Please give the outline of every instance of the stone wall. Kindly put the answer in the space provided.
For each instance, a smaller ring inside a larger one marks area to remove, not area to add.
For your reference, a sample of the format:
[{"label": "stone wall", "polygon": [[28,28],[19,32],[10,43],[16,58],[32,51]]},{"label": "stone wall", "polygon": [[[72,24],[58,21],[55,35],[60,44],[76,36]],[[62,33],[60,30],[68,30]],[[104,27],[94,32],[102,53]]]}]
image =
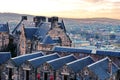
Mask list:
[{"label": "stone wall", "polygon": [[21,29],[20,42],[20,53],[21,55],[26,53],[26,39],[24,29],[24,25]]},{"label": "stone wall", "polygon": [[0,32],[0,50],[2,50],[6,49],[9,43],[9,33],[5,32]]},{"label": "stone wall", "polygon": [[52,37],[52,39],[60,37],[58,38],[60,38],[62,43],[61,42],[61,46],[71,46],[71,41],[70,40],[64,31],[65,30],[63,30],[58,27],[56,27],[54,28],[47,33]]}]

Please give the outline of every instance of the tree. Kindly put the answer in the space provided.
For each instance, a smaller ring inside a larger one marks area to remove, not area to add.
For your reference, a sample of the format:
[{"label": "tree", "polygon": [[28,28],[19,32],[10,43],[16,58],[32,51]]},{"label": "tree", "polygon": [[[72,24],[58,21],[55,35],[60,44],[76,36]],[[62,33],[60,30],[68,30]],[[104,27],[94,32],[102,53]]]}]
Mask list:
[{"label": "tree", "polygon": [[16,57],[17,56],[16,51],[17,46],[15,45],[17,44],[13,43],[13,38],[10,38],[9,41],[8,48],[7,46],[7,51],[10,51],[11,52],[11,56],[14,57]]}]

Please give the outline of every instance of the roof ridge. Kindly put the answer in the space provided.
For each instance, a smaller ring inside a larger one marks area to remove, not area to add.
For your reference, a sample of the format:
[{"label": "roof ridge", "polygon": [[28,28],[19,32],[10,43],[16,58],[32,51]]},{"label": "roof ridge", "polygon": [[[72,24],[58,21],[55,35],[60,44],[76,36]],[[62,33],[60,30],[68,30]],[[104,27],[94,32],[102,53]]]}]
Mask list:
[{"label": "roof ridge", "polygon": [[90,67],[92,67],[90,66],[96,65],[96,64],[108,59],[109,61],[109,59],[110,58],[106,57],[102,59],[93,63],[87,66]]},{"label": "roof ridge", "polygon": [[40,53],[41,54],[45,54],[41,51],[39,52],[34,52],[30,54],[27,54],[21,55],[10,59],[22,58],[21,57],[32,55]]},{"label": "roof ridge", "polygon": [[34,60],[41,59],[47,57],[54,55],[58,55],[58,53],[55,53],[51,54],[38,57],[31,59],[28,60],[29,62]]},{"label": "roof ridge", "polygon": [[89,58],[94,61],[91,57],[92,56],[87,56],[82,58],[81,58],[71,62],[66,64],[67,65],[69,65],[82,60]]},{"label": "roof ridge", "polygon": [[47,63],[53,62],[54,61],[63,59],[69,57],[73,56],[75,58],[73,54],[69,54],[71,55],[64,56],[53,60],[47,61]]}]

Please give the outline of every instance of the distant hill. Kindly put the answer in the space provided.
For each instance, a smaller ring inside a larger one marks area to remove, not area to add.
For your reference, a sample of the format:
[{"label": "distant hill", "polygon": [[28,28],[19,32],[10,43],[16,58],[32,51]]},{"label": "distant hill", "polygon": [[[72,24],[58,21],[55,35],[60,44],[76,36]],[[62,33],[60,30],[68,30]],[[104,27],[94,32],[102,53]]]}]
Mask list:
[{"label": "distant hill", "polygon": [[[116,19],[104,18],[92,18],[78,19],[67,18],[63,18],[63,19],[65,23],[65,25],[67,29],[67,31],[76,30],[80,31],[78,30],[82,29],[86,28],[84,29],[93,28],[95,30],[99,29],[97,28],[102,28],[103,29],[107,27],[108,28],[112,29],[113,27],[117,27],[116,30],[119,29],[120,29],[119,26],[120,28],[120,20]],[[13,27],[20,21],[21,17],[21,16],[26,15],[28,16],[28,21],[31,22],[33,21],[33,15],[22,14],[12,13],[0,13],[0,23],[4,23],[8,22],[11,28],[11,25]]]},{"label": "distant hill", "polygon": [[30,20],[31,20],[33,16],[31,15],[23,14],[11,13],[0,13],[0,23],[2,23],[14,21],[18,21],[22,18],[20,17],[23,16],[27,15],[29,19]]},{"label": "distant hill", "polygon": [[[69,20],[83,22],[87,22],[85,23],[90,22],[109,22],[112,23],[110,22],[114,23],[112,22],[119,23],[120,23],[120,20],[118,19],[104,18],[84,18],[80,19],[70,18],[64,18],[62,19]],[[4,21],[17,20],[21,19],[21,16],[25,16],[24,15],[28,16],[29,19],[28,20],[33,18],[33,15],[24,14],[12,13],[0,13],[0,21]],[[54,16],[54,15],[53,14],[53,16]]]},{"label": "distant hill", "polygon": [[104,18],[87,18],[77,19],[73,19],[71,18],[66,20],[72,20],[74,22],[75,20],[78,24],[78,22],[81,23],[87,23],[85,24],[89,23],[92,24],[90,23],[95,23],[108,24],[120,24],[120,20],[118,19]]}]

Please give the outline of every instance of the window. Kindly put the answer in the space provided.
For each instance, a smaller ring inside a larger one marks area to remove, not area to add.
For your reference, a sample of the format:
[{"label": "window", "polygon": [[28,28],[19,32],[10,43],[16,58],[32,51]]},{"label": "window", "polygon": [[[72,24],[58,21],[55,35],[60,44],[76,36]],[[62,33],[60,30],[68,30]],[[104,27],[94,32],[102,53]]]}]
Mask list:
[{"label": "window", "polygon": [[24,48],[24,41],[22,39],[21,44],[22,48]]}]

